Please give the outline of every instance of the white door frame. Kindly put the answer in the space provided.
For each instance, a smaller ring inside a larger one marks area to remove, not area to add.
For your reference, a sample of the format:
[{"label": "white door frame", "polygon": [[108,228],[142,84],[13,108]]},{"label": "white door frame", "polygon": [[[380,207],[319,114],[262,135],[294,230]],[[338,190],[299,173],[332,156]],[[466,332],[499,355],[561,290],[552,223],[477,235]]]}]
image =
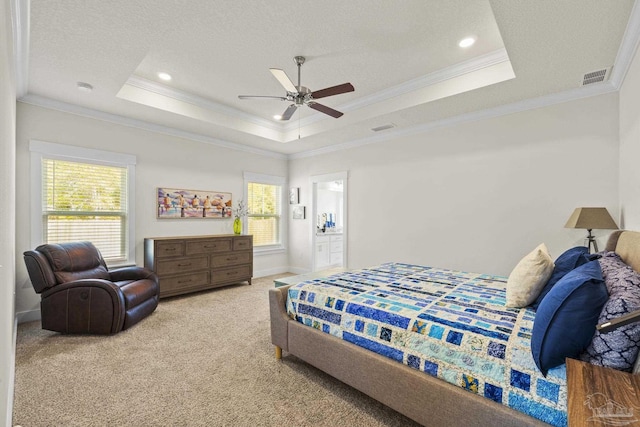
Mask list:
[{"label": "white door frame", "polygon": [[311,251],[311,271],[316,271],[316,245],[317,237],[316,233],[317,207],[317,187],[318,183],[323,182],[338,181],[343,180],[343,237],[342,241],[343,257],[342,264],[343,268],[347,268],[347,248],[348,216],[348,206],[347,202],[348,198],[348,171],[343,171],[334,173],[310,176],[310,180],[312,189],[311,216],[311,240],[312,244]]}]

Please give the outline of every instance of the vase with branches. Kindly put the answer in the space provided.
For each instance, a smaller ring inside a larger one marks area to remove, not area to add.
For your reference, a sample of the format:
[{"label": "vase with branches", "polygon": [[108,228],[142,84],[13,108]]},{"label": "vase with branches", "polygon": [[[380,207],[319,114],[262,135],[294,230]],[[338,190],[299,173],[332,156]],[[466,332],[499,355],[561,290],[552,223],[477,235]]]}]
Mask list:
[{"label": "vase with branches", "polygon": [[242,218],[247,216],[248,212],[248,209],[243,200],[240,200],[235,208],[233,209],[234,219],[233,227],[234,233],[238,235],[242,233]]}]

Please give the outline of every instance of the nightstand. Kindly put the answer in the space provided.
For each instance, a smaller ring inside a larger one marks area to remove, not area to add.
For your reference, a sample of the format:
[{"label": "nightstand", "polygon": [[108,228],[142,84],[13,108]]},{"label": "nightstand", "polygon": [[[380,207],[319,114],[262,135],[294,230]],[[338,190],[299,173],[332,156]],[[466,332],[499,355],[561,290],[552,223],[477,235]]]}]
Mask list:
[{"label": "nightstand", "polygon": [[594,365],[573,359],[566,359],[568,394],[568,421],[569,427],[623,426],[640,427],[640,376]]}]

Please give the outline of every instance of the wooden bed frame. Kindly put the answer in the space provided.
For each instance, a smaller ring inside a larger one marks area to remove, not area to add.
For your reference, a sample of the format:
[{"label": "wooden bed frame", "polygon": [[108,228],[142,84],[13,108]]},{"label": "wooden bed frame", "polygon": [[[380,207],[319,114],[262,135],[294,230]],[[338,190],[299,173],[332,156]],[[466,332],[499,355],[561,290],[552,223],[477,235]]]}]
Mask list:
[{"label": "wooden bed frame", "polygon": [[[286,311],[287,286],[269,290],[272,343],[276,346],[276,358],[281,359],[283,350],[338,379],[423,425],[452,426],[469,425],[514,426],[547,426],[547,424],[530,416],[441,380],[353,344],[299,323],[288,317]],[[640,271],[640,232],[618,231],[609,236],[606,250],[614,250],[636,271]],[[633,373],[639,373],[640,366],[637,362]]]}]

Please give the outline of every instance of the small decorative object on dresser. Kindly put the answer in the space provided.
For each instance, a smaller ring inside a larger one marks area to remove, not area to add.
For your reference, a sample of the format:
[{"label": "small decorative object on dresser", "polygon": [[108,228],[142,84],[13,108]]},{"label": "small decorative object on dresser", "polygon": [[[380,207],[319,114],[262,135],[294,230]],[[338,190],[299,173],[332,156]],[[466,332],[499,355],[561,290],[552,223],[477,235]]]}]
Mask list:
[{"label": "small decorative object on dresser", "polygon": [[144,238],[144,259],[145,267],[155,272],[159,278],[160,298],[183,294],[247,281],[251,285],[253,270],[253,248],[251,235],[211,235],[207,236]]},{"label": "small decorative object on dresser", "polygon": [[240,200],[237,206],[233,211],[234,217],[233,228],[234,234],[238,235],[242,234],[242,218],[248,216],[248,207],[245,205],[243,200]]}]

